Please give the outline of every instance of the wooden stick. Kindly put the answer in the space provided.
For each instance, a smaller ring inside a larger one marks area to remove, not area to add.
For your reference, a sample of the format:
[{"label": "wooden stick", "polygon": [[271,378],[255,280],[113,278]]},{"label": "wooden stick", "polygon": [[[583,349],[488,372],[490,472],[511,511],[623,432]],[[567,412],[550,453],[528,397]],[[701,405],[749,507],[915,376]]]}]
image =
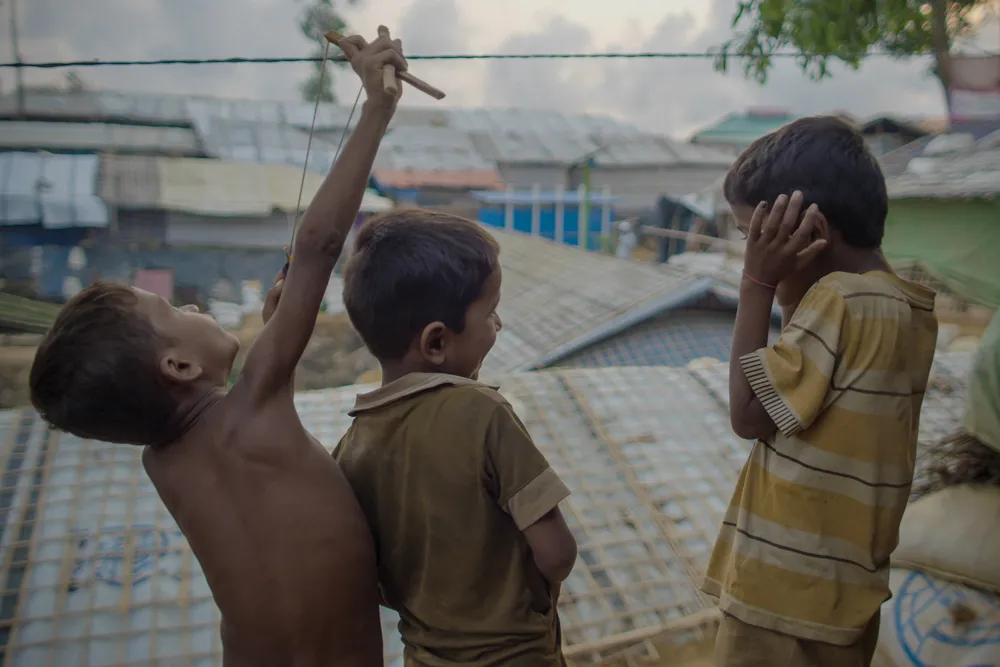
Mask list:
[{"label": "wooden stick", "polygon": [[[395,72],[395,68],[391,66],[386,66],[383,71],[384,91],[395,96],[396,92],[390,89],[396,85],[396,79],[403,81],[420,91],[438,100],[444,99],[446,95],[444,92],[407,72]],[[339,47],[339,42],[345,37],[336,31],[330,31],[325,34],[326,39]],[[390,71],[394,72],[391,76],[387,73]]]},{"label": "wooden stick", "polygon": [[[399,93],[395,67],[391,65],[385,65],[383,68],[383,88],[385,93],[395,98]],[[388,28],[383,25],[378,27],[378,33],[380,37],[390,38],[389,32]]]},{"label": "wooden stick", "polygon": [[628,645],[636,645],[663,635],[696,629],[717,621],[721,615],[717,608],[710,608],[695,612],[685,617],[657,626],[642,628],[615,635],[592,642],[578,644],[566,647],[563,651],[565,657],[570,659],[580,656],[607,650]]},{"label": "wooden stick", "polygon": [[409,84],[416,89],[438,100],[444,99],[446,96],[444,92],[434,87],[420,79],[404,71],[395,73],[397,78]]},{"label": "wooden stick", "polygon": [[398,84],[396,79],[397,75],[395,68],[391,65],[385,65],[383,69],[383,88],[385,93],[393,97],[397,96],[399,92],[398,88]]}]

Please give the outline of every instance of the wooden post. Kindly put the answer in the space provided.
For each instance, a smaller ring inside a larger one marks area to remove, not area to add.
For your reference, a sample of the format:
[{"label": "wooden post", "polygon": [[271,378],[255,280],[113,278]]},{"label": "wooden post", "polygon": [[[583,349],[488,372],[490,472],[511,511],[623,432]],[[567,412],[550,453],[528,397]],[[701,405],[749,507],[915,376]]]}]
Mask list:
[{"label": "wooden post", "polygon": [[602,203],[602,213],[601,224],[602,244],[606,242],[610,243],[611,233],[611,206],[610,201],[611,195],[610,186],[604,185],[601,192],[604,200]]},{"label": "wooden post", "polygon": [[532,193],[531,224],[531,236],[540,236],[540,222],[541,192],[539,184],[533,184]]},{"label": "wooden post", "polygon": [[555,210],[555,229],[554,231],[555,241],[561,244],[565,242],[565,234],[564,221],[565,217],[564,204],[565,191],[564,186],[561,182],[557,187],[555,197],[556,197]]},{"label": "wooden post", "polygon": [[513,190],[512,186],[507,185],[505,191],[505,211],[504,209],[505,219],[504,226],[506,230],[511,231],[514,229],[514,205]]},{"label": "wooden post", "polygon": [[585,249],[587,248],[587,234],[589,227],[589,213],[590,209],[589,204],[589,189],[586,184],[581,184],[577,189],[578,197],[578,246]]}]

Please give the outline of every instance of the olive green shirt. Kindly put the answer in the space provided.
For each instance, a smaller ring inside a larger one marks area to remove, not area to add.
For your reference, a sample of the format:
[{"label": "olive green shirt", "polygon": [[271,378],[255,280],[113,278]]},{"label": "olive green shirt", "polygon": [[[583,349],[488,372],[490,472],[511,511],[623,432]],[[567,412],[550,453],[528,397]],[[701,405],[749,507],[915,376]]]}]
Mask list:
[{"label": "olive green shirt", "polygon": [[442,374],[411,374],[359,397],[351,414],[356,419],[333,453],[357,495],[374,534],[379,562],[379,576],[384,602],[400,614],[399,628],[405,647],[405,664],[409,667],[471,666],[564,667],[559,624],[549,585],[537,568],[522,532],[556,507],[570,493],[532,441],[523,424],[496,389],[468,379]]}]

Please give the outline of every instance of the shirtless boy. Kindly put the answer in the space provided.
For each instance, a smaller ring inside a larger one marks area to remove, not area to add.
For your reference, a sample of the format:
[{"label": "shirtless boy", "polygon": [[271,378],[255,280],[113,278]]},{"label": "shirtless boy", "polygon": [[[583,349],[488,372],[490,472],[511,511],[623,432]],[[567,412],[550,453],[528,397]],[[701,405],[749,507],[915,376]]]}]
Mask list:
[{"label": "shirtless boy", "polygon": [[361,116],[340,157],[302,218],[280,302],[246,357],[241,376],[228,393],[225,387],[240,345],[210,317],[191,307],[175,308],[165,299],[141,290],[103,283],[88,287],[65,306],[38,351],[30,376],[32,402],[52,426],[82,437],[145,446],[142,463],[200,563],[223,617],[222,636],[224,666],[379,667],[383,665],[375,552],[366,520],[344,476],[326,451],[304,430],[293,404],[293,373],[312,333],[330,275],[358,211],[379,144],[398,102],[382,90],[382,67],[406,68],[400,45],[381,27],[378,39],[369,45],[360,36],[347,39],[342,46],[368,93]]}]

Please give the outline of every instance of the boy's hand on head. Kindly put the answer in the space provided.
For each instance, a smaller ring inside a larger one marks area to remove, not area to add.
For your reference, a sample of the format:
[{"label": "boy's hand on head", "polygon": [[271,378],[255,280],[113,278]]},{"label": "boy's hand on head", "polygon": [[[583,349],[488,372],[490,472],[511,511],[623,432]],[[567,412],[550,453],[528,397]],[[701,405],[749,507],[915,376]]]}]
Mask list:
[{"label": "boy's hand on head", "polygon": [[370,44],[361,36],[352,36],[341,40],[340,47],[361,79],[369,101],[391,109],[395,107],[401,94],[402,86],[397,84],[398,93],[394,96],[387,94],[384,90],[383,68],[387,65],[391,65],[398,71],[405,71],[407,67],[400,39],[391,39],[388,29],[380,25],[378,38]]},{"label": "boy's hand on head", "polygon": [[812,236],[819,211],[815,204],[808,208],[800,224],[798,223],[803,201],[803,194],[797,190],[791,197],[780,195],[768,211],[768,202],[762,202],[757,206],[751,219],[744,262],[744,273],[753,281],[773,287],[783,280],[815,259],[828,243],[825,239],[813,240]]}]

